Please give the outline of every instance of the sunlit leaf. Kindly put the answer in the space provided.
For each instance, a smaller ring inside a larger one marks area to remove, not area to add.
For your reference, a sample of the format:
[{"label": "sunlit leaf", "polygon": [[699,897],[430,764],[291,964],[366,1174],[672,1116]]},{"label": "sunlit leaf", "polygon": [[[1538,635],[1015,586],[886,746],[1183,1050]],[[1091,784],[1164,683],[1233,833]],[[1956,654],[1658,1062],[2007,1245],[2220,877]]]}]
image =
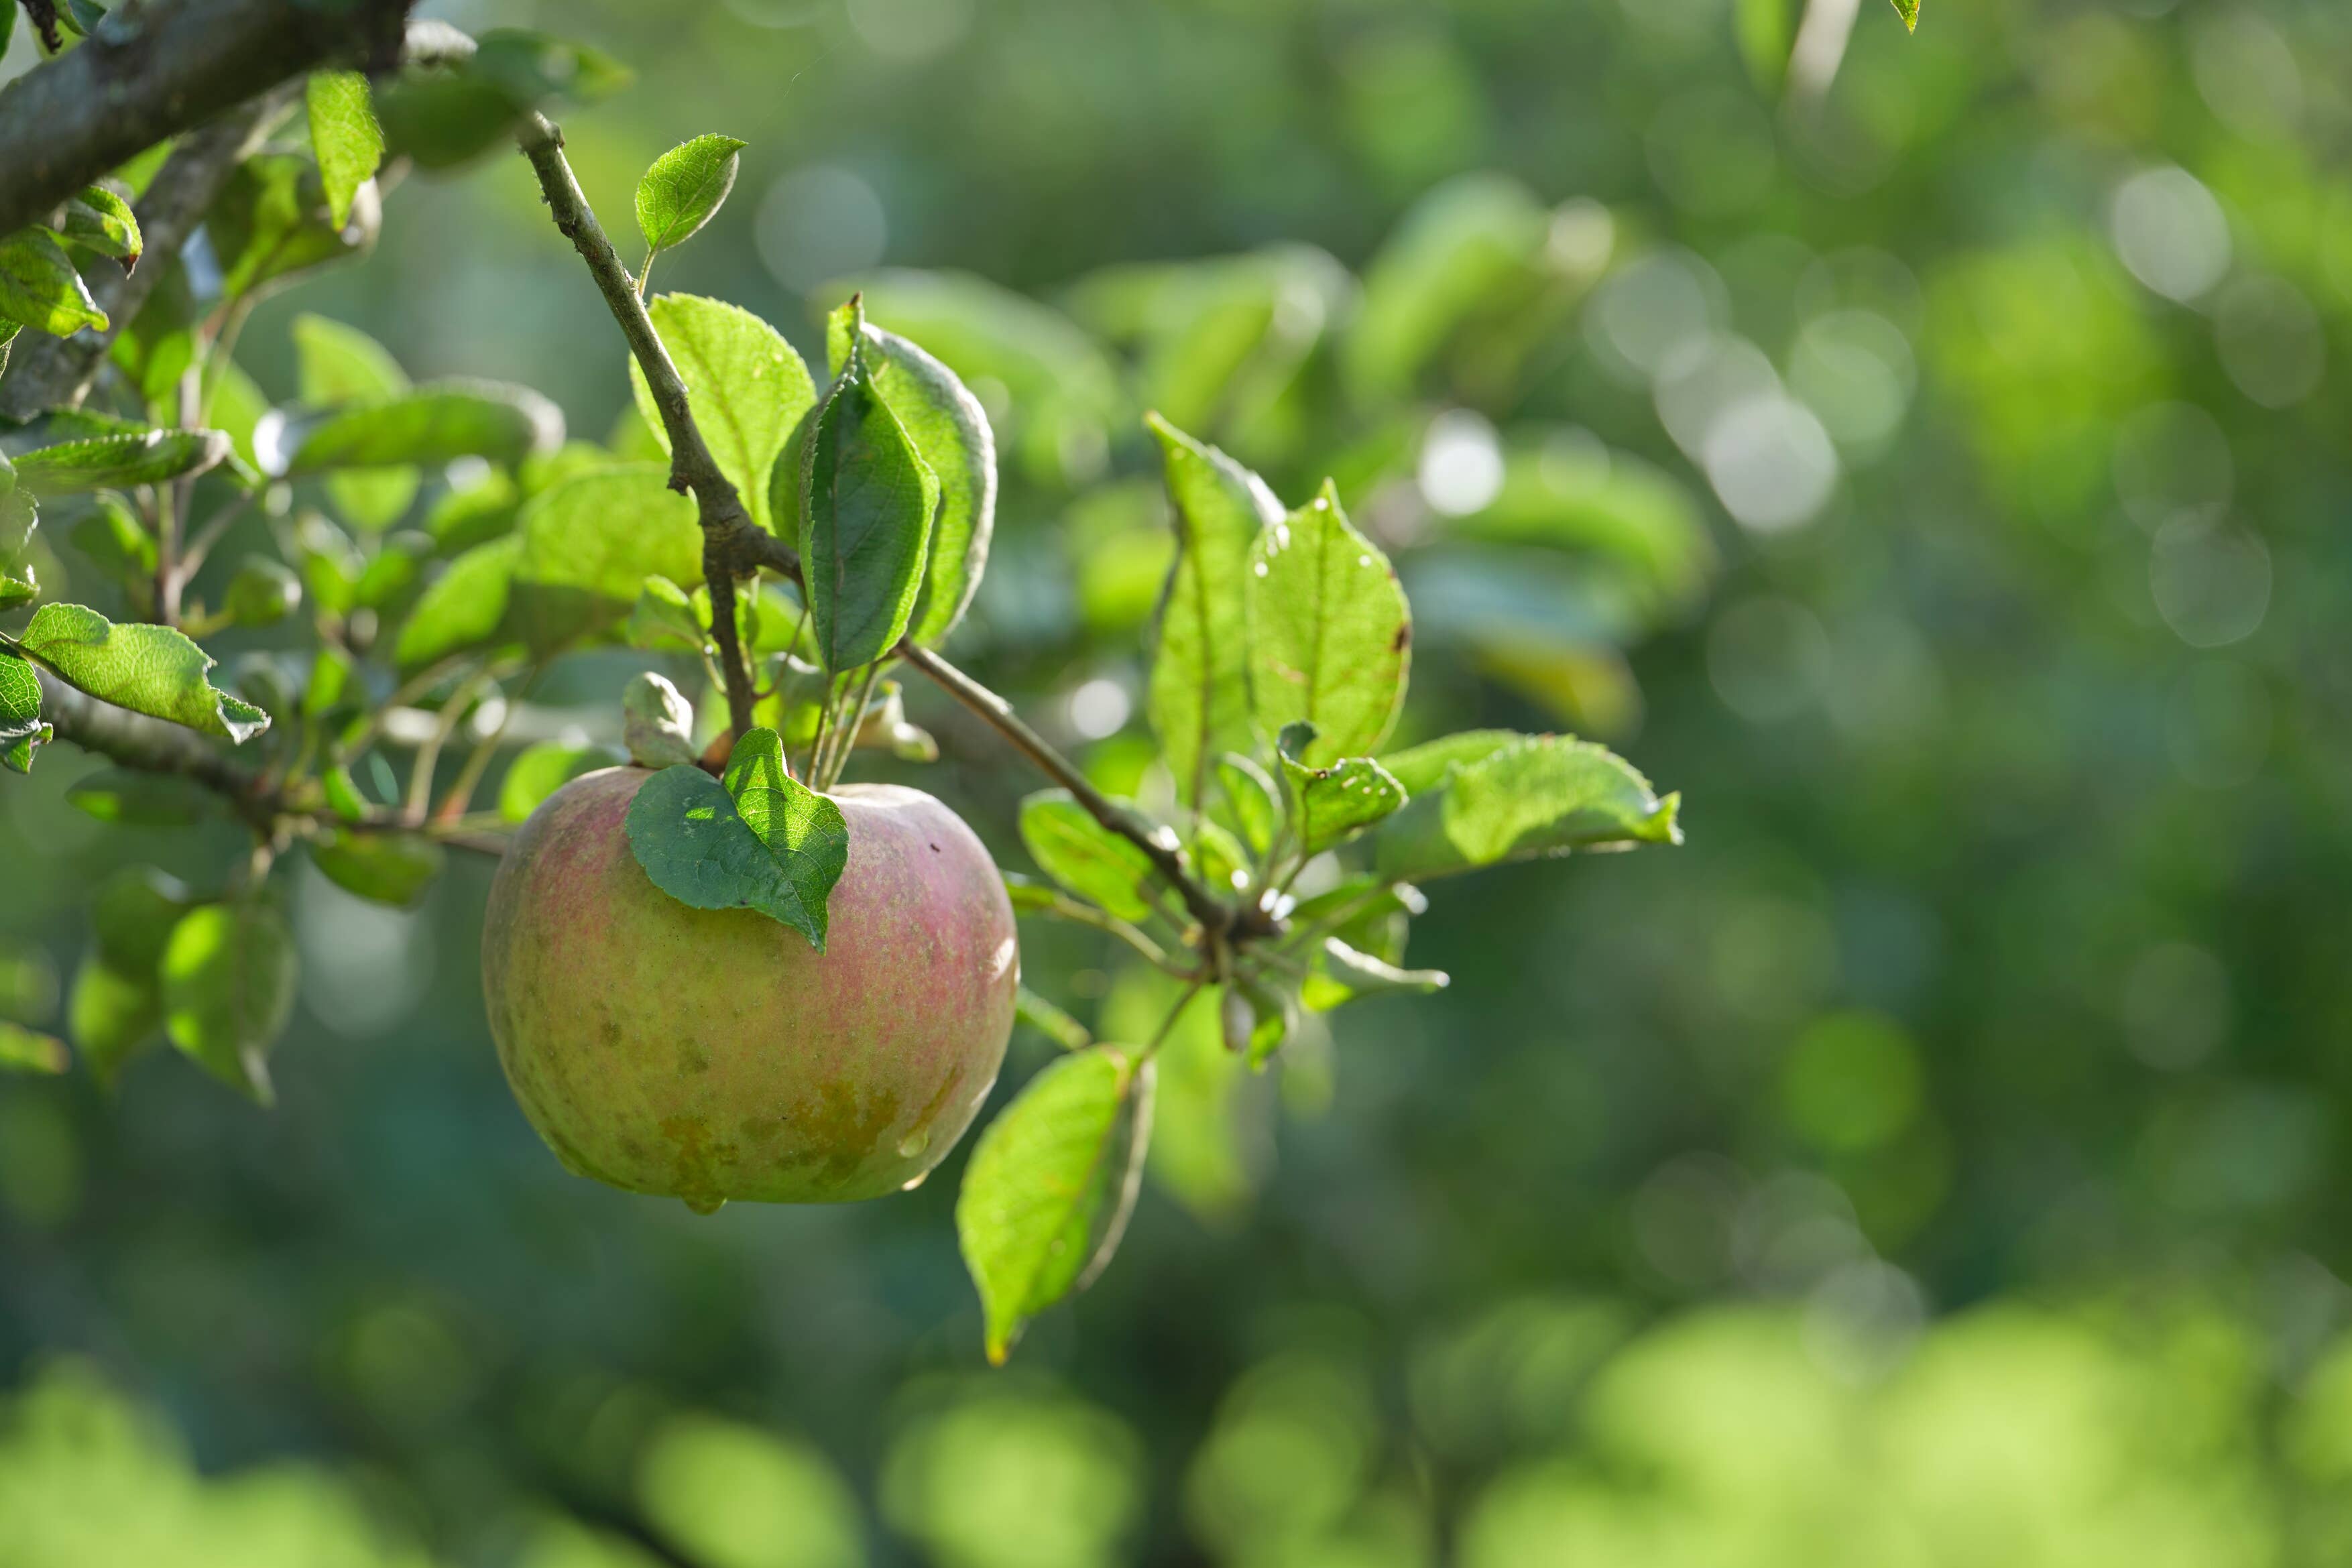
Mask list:
[{"label": "sunlit leaf", "polygon": [[161,959],[166,1029],[175,1045],[220,1080],[267,1105],[274,1098],[266,1057],[293,1011],[298,964],[291,933],[278,910],[257,898],[205,905],[190,912],[175,926]]},{"label": "sunlit leaf", "polygon": [[[673,294],[656,297],[648,312],[688,391],[689,407],[711,455],[760,527],[792,538],[796,529],[772,513],[771,474],[817,402],[814,387],[799,355],[767,321],[739,307],[702,297]],[[667,455],[668,439],[642,370],[632,358],[630,371],[635,402],[650,432]]]},{"label": "sunlit leaf", "polygon": [[701,229],[724,201],[734,185],[745,141],[719,134],[703,134],[673,148],[656,160],[640,179],[635,194],[635,218],[651,255],[682,244]]},{"label": "sunlit leaf", "polygon": [[47,230],[30,227],[0,238],[0,317],[56,336],[67,336],[85,327],[105,329],[109,319],[95,302],[68,256]]},{"label": "sunlit leaf", "polygon": [[1022,802],[1019,825],[1023,841],[1042,870],[1069,891],[1127,920],[1142,920],[1152,911],[1150,890],[1156,874],[1150,858],[1130,841],[1106,829],[1066,789],[1054,789],[1033,794]]},{"label": "sunlit leaf", "polygon": [[1375,841],[1377,870],[1392,880],[1417,881],[1508,861],[1563,853],[1577,849],[1681,841],[1677,796],[1657,797],[1643,775],[1602,747],[1558,736],[1526,738],[1454,770],[1444,787],[1418,797],[1381,831]]},{"label": "sunlit leaf", "polygon": [[1210,770],[1219,754],[1249,751],[1253,744],[1246,598],[1251,550],[1262,528],[1281,519],[1282,508],[1261,479],[1213,447],[1206,447],[1154,416],[1150,423],[1162,448],[1180,549],[1164,599],[1148,693],[1148,707],[1182,802],[1194,805],[1207,797]]},{"label": "sunlit leaf", "polygon": [[965,1173],[955,1210],[961,1250],[983,1303],[988,1359],[1001,1365],[1029,1320],[1078,1287],[1092,1264],[1113,1248],[1132,1204],[1143,1148],[1148,1145],[1150,1068],[1118,1047],[1097,1046],[1057,1059],[1036,1075],[981,1135]]},{"label": "sunlit leaf", "polygon": [[828,393],[808,440],[803,486],[803,567],[817,650],[826,669],[836,674],[863,666],[884,655],[907,630],[915,605],[940,497],[940,479],[919,454],[899,419],[875,389],[863,353],[855,354]]},{"label": "sunlit leaf", "polygon": [[332,225],[339,230],[348,224],[358,189],[375,174],[385,152],[385,135],[373,112],[366,77],[355,71],[315,72],[306,81],[306,104],[309,131]]},{"label": "sunlit leaf", "polygon": [[205,677],[215,661],[178,631],[152,623],[116,625],[85,606],[52,603],[39,608],[19,638],[23,646],[72,685],[110,703],[241,743],[268,727],[264,712],[212,687]]},{"label": "sunlit leaf", "polygon": [[1403,702],[1410,664],[1411,620],[1403,592],[1384,554],[1349,524],[1328,483],[1312,502],[1264,529],[1254,547],[1249,581],[1251,697],[1258,727],[1271,736],[1299,721],[1314,726],[1318,733],[1298,760],[1313,768],[1368,756],[1385,739]]}]

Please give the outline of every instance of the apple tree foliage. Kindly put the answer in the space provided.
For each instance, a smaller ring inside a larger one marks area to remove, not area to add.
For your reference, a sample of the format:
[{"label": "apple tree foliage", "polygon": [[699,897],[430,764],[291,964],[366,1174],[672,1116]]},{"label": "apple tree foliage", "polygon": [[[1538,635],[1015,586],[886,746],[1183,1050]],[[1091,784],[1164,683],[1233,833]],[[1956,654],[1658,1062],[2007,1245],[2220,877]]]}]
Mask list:
[{"label": "apple tree foliage", "polygon": [[[624,756],[593,742],[508,745],[506,727],[551,664],[582,649],[623,643],[659,658],[701,701],[649,674],[626,697],[626,751],[658,773],[635,798],[626,832],[647,876],[686,904],[757,911],[821,947],[849,835],[830,793],[868,755],[927,762],[939,746],[907,718],[905,686],[919,674],[976,715],[1045,776],[1017,814],[1030,870],[1004,873],[1018,915],[1087,927],[1152,977],[1160,1001],[1101,1040],[1053,1001],[1024,993],[1023,1016],[1063,1047],[977,1137],[956,1220],[998,1361],[1031,1319],[1102,1270],[1129,1219],[1153,1133],[1163,1045],[1204,1030],[1246,1071],[1265,1068],[1318,1015],[1360,998],[1444,986],[1405,953],[1421,883],[1513,861],[1677,841],[1676,801],[1603,747],[1561,735],[1479,730],[1392,747],[1416,650],[1414,612],[1389,554],[1346,512],[1338,483],[1288,497],[1180,423],[1211,419],[1271,441],[1305,356],[1284,340],[1325,279],[1280,254],[1177,277],[1139,269],[1089,284],[1079,314],[1150,340],[1171,290],[1196,297],[1192,335],[1146,342],[1160,413],[1147,418],[1165,506],[1145,706],[1156,748],[1141,799],[1112,797],[944,655],[990,565],[1001,460],[1035,464],[1099,361],[1072,319],[965,279],[886,276],[828,312],[819,368],[758,316],[722,300],[648,291],[656,259],[700,232],[733,188],[742,141],[704,133],[656,159],[635,195],[643,260],[626,273],[570,185],[545,106],[596,99],[626,75],[593,51],[514,31],[467,40],[420,24],[430,47],[383,76],[318,72],[282,105],[290,123],[215,177],[197,244],[144,254],[144,198],[190,172],[159,147],[0,243],[0,355],[103,344],[100,373],[0,437],[0,763],[21,774],[66,740],[114,764],[74,786],[74,802],[110,824],[184,827],[224,815],[249,831],[251,852],[216,886],[134,869],[93,892],[94,949],[71,984],[64,1040],[10,1024],[0,1034],[0,1068],[114,1075],[158,1038],[237,1092],[270,1100],[270,1051],[291,1013],[298,958],[275,874],[295,852],[360,897],[413,905],[457,852],[488,852],[563,782]],[[315,315],[295,322],[299,396],[273,407],[234,358],[238,329],[257,299],[372,246],[384,179],[466,163],[518,135],[630,343],[636,413],[606,445],[567,437],[557,407],[530,389],[470,379],[413,382],[391,350]],[[1550,217],[1490,190],[1453,190],[1402,235],[1368,282],[1348,373],[1405,410],[1416,360],[1496,296],[1548,299]],[[230,628],[299,629],[299,653],[247,654],[226,673],[203,644]],[[112,592],[117,614],[49,596],[61,542]],[[111,319],[93,277],[155,268],[128,319]],[[1477,288],[1448,301],[1417,280],[1460,259],[1478,246]],[[988,407],[956,366],[1006,397],[1026,443],[1002,450]],[[1484,524],[1505,541],[1528,528],[1507,483]],[[231,571],[204,570],[229,538],[259,545]],[[1394,444],[1399,417],[1370,422],[1361,445]]]}]

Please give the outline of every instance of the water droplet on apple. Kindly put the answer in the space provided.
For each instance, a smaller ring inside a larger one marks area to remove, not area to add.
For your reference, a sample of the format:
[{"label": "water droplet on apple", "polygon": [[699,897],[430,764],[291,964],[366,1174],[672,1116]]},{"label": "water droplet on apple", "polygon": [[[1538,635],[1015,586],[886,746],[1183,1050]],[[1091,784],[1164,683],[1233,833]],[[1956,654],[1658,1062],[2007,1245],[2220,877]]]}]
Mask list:
[{"label": "water droplet on apple", "polygon": [[698,1215],[708,1216],[715,1213],[724,1206],[726,1199],[719,1197],[690,1197],[683,1199],[688,1208]]},{"label": "water droplet on apple", "polygon": [[929,1134],[926,1128],[910,1134],[900,1141],[897,1146],[898,1154],[904,1158],[914,1158],[924,1153],[929,1148]]}]

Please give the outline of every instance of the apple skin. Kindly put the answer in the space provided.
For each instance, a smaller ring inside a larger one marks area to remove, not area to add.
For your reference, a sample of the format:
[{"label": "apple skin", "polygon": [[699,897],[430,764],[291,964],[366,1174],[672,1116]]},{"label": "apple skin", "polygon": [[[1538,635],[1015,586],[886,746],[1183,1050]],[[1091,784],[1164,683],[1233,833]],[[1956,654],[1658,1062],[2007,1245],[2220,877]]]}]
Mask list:
[{"label": "apple skin", "polygon": [[1019,962],[1013,914],[991,856],[964,822],[932,796],[893,785],[848,785],[834,793],[850,831],[846,867],[830,896],[827,951],[820,956],[799,932],[752,910],[696,910],[663,894],[638,866],[624,830],[627,807],[652,771],[617,767],[574,779],[539,807],[500,864],[488,904],[483,945],[485,999],[501,1064],[525,1114],[568,1169],[630,1191],[678,1197],[703,1213],[730,1199],[790,1203],[853,1201],[904,1189],[937,1166],[971,1122],[996,1079],[1013,1020]]}]

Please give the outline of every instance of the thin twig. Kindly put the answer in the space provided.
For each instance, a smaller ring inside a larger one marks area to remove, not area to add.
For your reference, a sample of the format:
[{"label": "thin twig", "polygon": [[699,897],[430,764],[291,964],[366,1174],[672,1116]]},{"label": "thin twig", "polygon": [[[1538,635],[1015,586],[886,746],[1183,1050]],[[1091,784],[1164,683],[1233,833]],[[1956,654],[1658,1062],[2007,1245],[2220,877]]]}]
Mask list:
[{"label": "thin twig", "polygon": [[556,225],[583,258],[646,378],[671,449],[671,487],[696,498],[705,541],[704,570],[712,607],[712,634],[719,650],[732,730],[740,736],[752,727],[752,679],[735,622],[735,583],[774,558],[759,543],[771,538],[753,521],[735,486],[719,469],[694,420],[687,387],[653,324],[633,278],[598,222],[564,155],[562,131],[542,115],[528,114],[518,131],[518,142],[536,174]]},{"label": "thin twig", "polygon": [[1075,924],[1086,925],[1114,936],[1152,964],[1179,977],[1188,977],[1191,972],[1176,966],[1163,948],[1139,927],[1104,910],[1054,890],[1047,890],[1047,902],[1037,910]]},{"label": "thin twig", "polygon": [[1184,865],[1177,851],[1103,795],[1086,776],[1018,717],[1004,700],[931,651],[907,638],[892,650],[995,729],[1077,800],[1098,822],[1140,847],[1164,880],[1176,889],[1192,916],[1211,935],[1274,935],[1274,924],[1255,908],[1236,911],[1215,897]]}]

